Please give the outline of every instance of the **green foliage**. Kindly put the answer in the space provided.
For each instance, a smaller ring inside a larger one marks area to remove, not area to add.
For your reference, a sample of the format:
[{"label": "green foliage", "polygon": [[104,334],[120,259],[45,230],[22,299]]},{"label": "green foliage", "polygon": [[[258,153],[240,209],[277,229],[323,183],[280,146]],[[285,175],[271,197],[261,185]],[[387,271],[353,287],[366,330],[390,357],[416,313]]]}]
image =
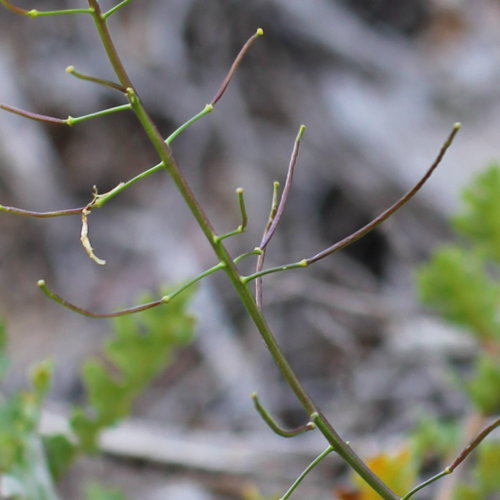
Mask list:
[{"label": "green foliage", "polygon": [[500,168],[498,164],[491,164],[484,172],[480,173],[464,191],[463,196],[464,208],[462,213],[454,219],[454,224],[457,230],[466,237],[486,256],[500,263]]},{"label": "green foliage", "polygon": [[500,360],[496,357],[492,357],[486,354],[476,359],[474,374],[467,380],[464,388],[468,394],[472,403],[483,415],[493,415],[500,412]]},{"label": "green foliage", "polygon": [[[171,360],[174,350],[186,345],[192,338],[194,319],[185,309],[192,294],[185,292],[166,306],[147,310],[137,315],[117,318],[114,322],[113,337],[105,343],[103,360],[89,360],[84,363],[82,371],[88,402],[87,407],[73,407],[70,423],[73,436],[56,435],[41,437],[37,429],[42,405],[51,384],[54,363],[47,361],[38,362],[30,371],[31,389],[4,397],[0,405],[0,473],[4,475],[1,486],[13,497],[28,500],[40,500],[57,497],[45,497],[43,491],[50,491],[51,476],[58,479],[79,454],[96,451],[100,432],[130,414],[133,402],[157,374],[161,372]],[[88,500],[119,500],[123,498],[118,492],[104,489],[93,483],[86,493]],[[7,367],[5,329],[0,327],[0,367]],[[45,470],[40,464],[46,464],[46,477],[36,480],[39,470]],[[35,491],[44,482],[46,487]]]},{"label": "green foliage", "polygon": [[429,456],[443,459],[454,451],[456,444],[459,440],[461,430],[457,422],[453,421],[441,421],[428,417],[424,417],[418,423],[411,433],[411,448],[415,457],[420,461],[424,460]]},{"label": "green foliage", "polygon": [[[38,433],[38,424],[41,408],[52,379],[53,367],[52,362],[42,361],[33,367],[30,374],[30,389],[24,391],[2,396],[0,407],[0,472],[2,492],[9,498],[29,500],[33,499],[43,500],[51,498],[51,480],[46,467],[46,459],[41,439]],[[3,364],[6,368],[5,339],[5,331],[2,326],[2,338],[0,348],[0,359],[4,360]]]},{"label": "green foliage", "polygon": [[43,442],[49,469],[51,476],[56,479],[60,478],[63,473],[67,470],[67,466],[76,458],[78,451],[77,447],[66,435],[59,434],[48,436],[44,436]]},{"label": "green foliage", "polygon": [[468,328],[481,339],[491,339],[500,336],[500,319],[497,313],[500,296],[500,288],[486,272],[484,260],[472,250],[450,245],[439,249],[433,255],[428,264],[424,265],[417,274],[417,285],[423,302],[429,304],[446,319],[457,324]]},{"label": "green foliage", "polygon": [[421,267],[416,276],[419,293],[423,301],[431,306],[447,320],[466,328],[466,331],[478,340],[481,352],[474,364],[472,372],[460,386],[464,389],[474,406],[485,415],[493,414],[500,409],[500,361],[498,353],[500,349],[500,317],[497,312],[500,301],[499,269],[497,259],[500,255],[497,251],[497,236],[488,232],[495,231],[500,235],[498,227],[492,228],[496,221],[500,222],[500,167],[492,166],[478,176],[465,191],[464,198],[467,210],[455,221],[462,233],[468,237],[468,246],[461,244],[450,245],[437,250],[428,263]]},{"label": "green foliage", "polygon": [[[89,360],[83,365],[82,375],[88,401],[88,408],[75,407],[72,412],[70,425],[78,441],[78,446],[82,451],[91,452],[96,450],[99,433],[103,428],[113,425],[126,416],[130,414],[132,405],[135,399],[158,373],[162,371],[170,361],[174,350],[185,345],[191,340],[194,324],[194,318],[186,312],[186,306],[191,294],[185,292],[166,306],[146,310],[139,314],[119,317],[114,320],[114,336],[104,345],[104,360]],[[143,297],[146,302],[151,298]]]},{"label": "green foliage", "polygon": [[[457,385],[464,391],[476,413],[485,416],[498,414],[500,409],[500,318],[498,311],[500,296],[500,169],[500,165],[492,165],[484,172],[479,174],[463,192],[464,207],[460,215],[454,219],[454,226],[464,239],[460,244],[450,245],[437,250],[428,263],[421,267],[416,276],[419,293],[423,301],[431,306],[445,319],[464,328],[463,332],[475,338],[478,344],[478,350],[468,376],[456,375]],[[461,484],[456,488],[454,500],[483,500],[500,491],[500,442],[491,440],[478,447],[471,483]],[[415,433],[417,448],[422,457],[429,452],[443,458],[453,449],[452,435],[446,431],[446,426],[436,421],[426,420]]]}]

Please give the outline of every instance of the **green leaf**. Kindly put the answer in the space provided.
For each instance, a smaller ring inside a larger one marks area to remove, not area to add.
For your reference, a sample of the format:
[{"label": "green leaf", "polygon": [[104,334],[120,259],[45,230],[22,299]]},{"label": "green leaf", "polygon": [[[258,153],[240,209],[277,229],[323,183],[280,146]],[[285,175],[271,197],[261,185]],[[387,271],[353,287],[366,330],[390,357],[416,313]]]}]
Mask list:
[{"label": "green leaf", "polygon": [[421,267],[417,272],[416,277],[418,290],[423,302],[430,305],[447,320],[468,328],[478,337],[483,340],[487,339],[500,338],[500,325],[497,311],[500,298],[500,288],[485,272],[482,260],[473,252],[454,246],[448,246],[437,250],[428,263]]},{"label": "green leaf", "polygon": [[97,450],[97,438],[101,428],[100,423],[85,414],[83,409],[76,407],[72,410],[70,421],[70,426],[78,441],[78,446],[81,451],[85,453],[95,453]]},{"label": "green leaf", "polygon": [[493,164],[485,171],[476,177],[470,185],[463,192],[464,209],[462,214],[454,219],[454,225],[459,232],[471,239],[482,253],[500,263],[500,168],[498,164]]},{"label": "green leaf", "polygon": [[[147,310],[139,314],[119,317],[114,321],[114,336],[105,344],[103,360],[88,360],[83,367],[83,379],[89,405],[88,409],[75,408],[71,420],[71,426],[79,441],[82,450],[90,452],[96,449],[98,436],[103,428],[113,425],[123,418],[130,414],[134,400],[158,373],[164,370],[170,361],[174,350],[186,344],[192,337],[194,318],[186,312],[186,306],[191,294],[184,293],[167,305]],[[152,299],[146,296],[142,301],[147,302]]]},{"label": "green leaf", "polygon": [[74,460],[77,451],[75,445],[69,441],[69,440],[66,436],[59,434],[44,437],[44,446],[47,459],[52,477],[56,479],[61,477]]},{"label": "green leaf", "polygon": [[129,391],[127,381],[116,375],[111,375],[106,367],[98,361],[87,361],[83,368],[83,377],[88,399],[91,406],[96,415],[97,420],[106,426],[114,423],[117,419],[126,415],[130,412],[130,402]]},{"label": "green leaf", "polygon": [[460,437],[462,430],[457,422],[453,421],[440,421],[434,418],[426,417],[420,419],[412,433],[412,451],[419,461],[425,459],[429,456],[441,459],[445,459],[451,453],[456,450],[456,444]]},{"label": "green leaf", "polygon": [[484,355],[476,360],[475,374],[465,383],[465,389],[473,403],[483,415],[492,415],[500,412],[500,360]]}]

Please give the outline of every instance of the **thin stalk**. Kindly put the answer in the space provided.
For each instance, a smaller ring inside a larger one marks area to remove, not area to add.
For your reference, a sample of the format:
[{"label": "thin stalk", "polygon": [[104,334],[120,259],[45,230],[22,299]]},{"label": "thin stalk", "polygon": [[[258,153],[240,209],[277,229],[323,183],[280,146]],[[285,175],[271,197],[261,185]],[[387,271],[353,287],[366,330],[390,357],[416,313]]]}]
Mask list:
[{"label": "thin stalk", "polygon": [[265,248],[269,243],[275,232],[284,212],[285,208],[292,185],[295,168],[297,162],[301,140],[305,130],[305,126],[301,124],[299,131],[295,140],[293,149],[290,160],[285,183],[278,207],[274,216],[272,219],[271,225],[265,233],[260,245],[261,248]]},{"label": "thin stalk", "polygon": [[[279,223],[283,215],[288,198],[293,182],[295,167],[297,162],[300,145],[305,129],[305,125],[301,125],[299,131],[295,140],[287,171],[287,174],[283,191],[278,205],[275,208],[275,196],[277,196],[277,188],[276,184],[273,196],[273,202],[270,217],[259,246],[264,251],[257,260],[255,274],[261,273],[263,267],[266,254],[266,248],[275,233]],[[261,275],[257,277],[255,286],[256,292],[256,302],[259,309],[262,309],[262,280]]]},{"label": "thin stalk", "polygon": [[133,0],[124,0],[112,8],[107,11],[107,12],[103,14],[104,19],[106,19],[117,11],[131,2]]},{"label": "thin stalk", "polygon": [[11,113],[36,121],[58,124],[66,124],[66,119],[63,119],[46,115],[30,112],[10,105],[0,104],[0,108]]},{"label": "thin stalk", "polygon": [[[276,180],[273,184],[273,192],[271,206],[269,215],[268,220],[263,233],[262,240],[264,239],[276,216],[278,207],[278,199],[280,183]],[[255,280],[255,298],[257,306],[262,311],[262,294],[263,296],[262,278],[258,276]],[[258,257],[256,264],[255,272],[259,272],[262,271],[266,254],[266,247],[264,247],[261,253]]]},{"label": "thin stalk", "polygon": [[404,195],[391,206],[370,222],[358,230],[341,240],[315,255],[307,259],[308,264],[314,263],[350,245],[360,239],[390,217],[411,199],[427,181],[437,167],[441,162],[446,152],[451,145],[456,135],[461,128],[461,124],[457,122],[454,125],[451,132],[446,140],[443,144],[436,158],[422,178]]},{"label": "thin stalk", "polygon": [[209,113],[213,111],[214,107],[212,104],[207,104],[202,111],[201,111],[194,116],[174,131],[165,141],[169,146],[172,141],[189,127],[196,122],[201,118]]},{"label": "thin stalk", "polygon": [[265,33],[262,28],[258,28],[255,34],[249,38],[241,49],[231,65],[230,69],[227,74],[211,102],[211,104],[215,106],[216,103],[221,99],[225,92],[237,69],[243,59],[250,48],[257,39]]},{"label": "thin stalk", "polygon": [[243,188],[238,188],[237,187],[236,192],[238,198],[238,202],[241,218],[241,223],[239,227],[241,229],[241,233],[245,231],[248,223],[248,218],[244,196],[244,192]]},{"label": "thin stalk", "polygon": [[250,256],[259,255],[261,255],[262,251],[260,248],[255,248],[254,250],[247,252],[233,259],[233,261],[236,265],[238,263],[242,260]]},{"label": "thin stalk", "polygon": [[10,2],[7,0],[0,0],[0,3],[5,6],[8,10],[17,14],[23,15],[27,15],[28,11],[28,10],[19,7],[14,5]]},{"label": "thin stalk", "polygon": [[79,72],[72,66],[68,66],[65,72],[81,80],[87,81],[111,88],[120,92],[125,93],[127,90],[115,82],[83,74]]},{"label": "thin stalk", "polygon": [[24,216],[36,218],[50,218],[63,216],[76,215],[80,215],[86,207],[83,207],[58,211],[40,212],[27,210],[9,206],[0,205],[0,212],[10,213],[11,214]]},{"label": "thin stalk", "polygon": [[279,435],[283,437],[288,438],[294,437],[308,431],[315,429],[316,425],[310,421],[303,425],[294,429],[288,430],[283,428],[275,421],[271,415],[260,402],[256,393],[253,393],[251,396],[256,410],[264,421],[269,427],[272,431]]},{"label": "thin stalk", "polygon": [[89,14],[93,13],[93,9],[80,9],[82,8],[47,11],[39,11],[35,9],[28,10],[19,7],[13,4],[8,0],[0,0],[0,3],[4,5],[7,9],[17,14],[28,16],[34,18],[44,16],[64,15],[69,14],[77,14],[82,13]]},{"label": "thin stalk", "polygon": [[102,13],[98,0],[88,0],[89,6],[92,11],[92,17],[108,59],[120,83],[125,89],[132,88],[132,83],[123,65],[115,47],[107,27],[105,14]]},{"label": "thin stalk", "polygon": [[64,124],[70,126],[95,118],[126,110],[131,109],[130,103],[110,108],[78,117],[73,117],[69,116],[65,119],[50,116],[31,112],[9,105],[0,104],[0,109],[10,112],[35,121],[58,124]]},{"label": "thin stalk", "polygon": [[240,212],[241,220],[241,224],[234,230],[229,232],[222,235],[215,236],[215,242],[217,242],[236,235],[243,233],[246,229],[247,224],[248,220],[244,198],[244,192],[243,188],[237,188],[236,192],[238,199],[238,204]]},{"label": "thin stalk", "polygon": [[109,108],[92,113],[85,115],[77,117],[73,117],[69,116],[65,121],[66,125],[72,126],[92,119],[131,109],[130,104],[123,104],[125,105],[114,106],[116,107]]},{"label": "thin stalk", "polygon": [[53,16],[75,14],[92,14],[94,10],[90,9],[76,8],[74,9],[69,9],[46,11],[39,11],[36,9],[32,9],[26,12],[26,15],[33,18],[48,16]]},{"label": "thin stalk", "polygon": [[286,271],[294,269],[307,267],[308,263],[306,259],[300,261],[295,263],[275,267],[260,271],[247,276],[243,276],[242,279],[245,284],[249,282],[257,279],[269,274]]},{"label": "thin stalk", "polygon": [[317,457],[312,461],[309,465],[300,475],[292,485],[289,489],[279,500],[287,500],[304,479],[312,470],[315,467],[334,450],[332,446],[329,446]]},{"label": "thin stalk", "polygon": [[137,306],[122,310],[110,313],[94,313],[71,303],[60,296],[48,288],[44,280],[39,280],[37,283],[38,286],[47,297],[59,304],[72,311],[88,317],[97,318],[111,318],[125,315],[140,312],[157,306],[166,303],[161,299]]},{"label": "thin stalk", "polygon": [[451,473],[452,472],[448,469],[444,469],[444,470],[428,479],[423,482],[414,488],[400,499],[403,500],[408,500],[415,494],[419,491],[423,489],[431,484],[436,481]]},{"label": "thin stalk", "polygon": [[71,303],[48,288],[44,280],[39,280],[37,284],[44,294],[52,300],[66,308],[85,316],[95,318],[110,318],[128,315],[132,314],[156,307],[161,305],[170,303],[177,296],[204,278],[224,268],[223,262],[218,264],[208,269],[187,281],[170,293],[156,300],[136,306],[109,313],[95,313]]}]

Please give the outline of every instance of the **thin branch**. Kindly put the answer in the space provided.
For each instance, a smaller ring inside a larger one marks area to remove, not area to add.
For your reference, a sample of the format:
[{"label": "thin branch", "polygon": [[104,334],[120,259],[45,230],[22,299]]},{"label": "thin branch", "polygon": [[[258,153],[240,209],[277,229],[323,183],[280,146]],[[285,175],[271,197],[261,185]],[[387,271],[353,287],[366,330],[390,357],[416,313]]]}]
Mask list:
[{"label": "thin branch", "polygon": [[236,264],[240,262],[242,260],[248,257],[256,255],[260,256],[262,252],[262,250],[258,247],[250,251],[240,255],[232,260]]},{"label": "thin branch", "polygon": [[131,109],[131,104],[125,104],[109,108],[92,113],[78,117],[73,117],[69,116],[65,121],[66,124],[70,126],[95,118],[104,116],[118,112],[129,110]]},{"label": "thin branch", "polygon": [[264,408],[260,402],[256,393],[253,393],[251,396],[255,407],[260,416],[273,432],[283,437],[288,438],[294,437],[305,432],[315,429],[316,425],[310,421],[305,424],[294,429],[288,430],[282,428],[273,418],[268,411]]},{"label": "thin branch", "polygon": [[300,145],[303,134],[305,130],[305,126],[301,124],[299,131],[295,140],[290,160],[284,187],[276,213],[269,228],[265,234],[260,244],[260,248],[265,248],[273,236],[282,217],[292,185],[295,168],[297,162]]},{"label": "thin branch", "polygon": [[453,462],[441,472],[430,478],[418,485],[405,495],[401,500],[408,500],[416,493],[427,486],[445,476],[452,473],[470,454],[491,432],[500,426],[500,417],[499,417],[487,426],[475,436],[459,454]]},{"label": "thin branch", "polygon": [[151,302],[130,308],[110,313],[94,313],[84,309],[69,302],[58,295],[49,289],[48,288],[44,280],[39,280],[37,284],[40,289],[44,292],[46,296],[61,305],[69,309],[82,315],[94,318],[109,318],[121,316],[138,312],[140,312],[165,303],[162,299]]},{"label": "thin branch", "polygon": [[[273,184],[273,193],[270,211],[267,223],[263,233],[262,239],[263,239],[271,226],[276,215],[278,206],[279,182],[275,181]],[[262,311],[262,281],[261,277],[257,277],[255,281],[255,298],[258,309]],[[264,263],[266,251],[266,248],[263,248],[257,260],[255,272],[258,272],[262,271]]]},{"label": "thin branch", "polygon": [[244,189],[240,187],[236,189],[236,193],[238,198],[238,202],[240,211],[241,219],[241,225],[238,227],[241,229],[241,233],[245,231],[248,223],[248,218],[244,197]]},{"label": "thin branch", "polygon": [[10,2],[7,0],[0,0],[0,3],[6,7],[9,10],[17,14],[24,15],[28,15],[28,10],[18,7],[14,5]]},{"label": "thin branch", "polygon": [[244,198],[244,192],[243,188],[237,188],[236,191],[240,213],[241,219],[241,223],[236,229],[232,231],[219,236],[217,234],[213,239],[216,244],[225,239],[242,233],[246,230],[248,219]]},{"label": "thin branch", "polygon": [[226,267],[222,262],[204,271],[181,285],[173,291],[157,300],[144,304],[124,309],[109,313],[95,313],[80,307],[64,299],[47,287],[44,280],[38,280],[38,287],[51,299],[61,305],[69,309],[82,315],[94,318],[110,318],[132,314],[156,307],[163,304],[167,304],[184,291],[205,277],[218,271]]},{"label": "thin branch", "polygon": [[131,2],[133,0],[124,0],[118,4],[114,7],[110,9],[105,13],[102,15],[104,19],[106,19],[117,11]]},{"label": "thin branch", "polygon": [[348,246],[361,238],[371,231],[391,216],[411,199],[416,194],[429,178],[436,168],[441,162],[446,152],[452,143],[457,133],[461,127],[461,123],[455,123],[451,132],[441,148],[435,160],[425,174],[410,190],[391,206],[370,222],[355,232],[324,250],[306,260],[308,264],[312,264],[330,255],[335,252]]},{"label": "thin branch", "polygon": [[499,417],[487,426],[473,438],[460,454],[457,457],[451,465],[447,469],[452,473],[467,457],[491,432],[500,426],[500,417]]},{"label": "thin branch", "polygon": [[0,205],[0,212],[3,212],[15,215],[19,215],[28,217],[39,218],[50,218],[63,216],[76,215],[80,215],[86,207],[57,211],[41,212],[26,210],[14,207]]},{"label": "thin branch", "polygon": [[269,274],[286,271],[293,269],[302,268],[307,267],[309,264],[305,258],[303,260],[293,263],[266,269],[246,276],[242,276],[241,279],[244,284],[248,283],[259,278]]},{"label": "thin branch", "polygon": [[10,1],[6,0],[0,0],[0,3],[4,5],[7,9],[17,14],[28,16],[34,18],[44,16],[62,15],[71,14],[83,13],[88,14],[92,14],[94,10],[81,8],[59,10],[47,11],[39,11],[35,9],[27,10],[14,5]]},{"label": "thin branch", "polygon": [[26,15],[33,18],[41,17],[46,16],[53,16],[75,14],[92,14],[94,13],[93,9],[87,8],[89,9],[81,8],[76,8],[72,9],[68,9],[47,11],[39,11],[35,9],[30,9],[32,10],[27,11]]},{"label": "thin branch", "polygon": [[39,114],[27,111],[10,105],[0,104],[0,109],[13,113],[32,120],[44,122],[48,123],[63,124],[67,124],[65,119],[63,119],[46,115]]},{"label": "thin branch", "polygon": [[333,446],[328,446],[321,454],[312,461],[309,465],[300,475],[297,479],[292,485],[289,489],[279,500],[287,500],[307,475],[311,472],[313,468],[317,465],[334,450]]},{"label": "thin branch", "polygon": [[126,89],[118,83],[103,79],[83,74],[79,72],[72,66],[68,66],[65,72],[77,78],[82,80],[91,82],[114,89],[122,93],[126,93]]},{"label": "thin branch", "polygon": [[126,104],[110,108],[78,117],[69,116],[65,119],[40,114],[31,112],[9,105],[0,104],[0,109],[13,113],[32,120],[48,123],[61,124],[71,126],[94,118],[103,116],[122,111],[131,109],[131,104]]},{"label": "thin branch", "polygon": [[214,107],[212,104],[207,104],[202,110],[187,121],[178,128],[171,134],[169,136],[165,141],[167,145],[170,145],[172,141],[189,127],[196,122],[201,118],[207,114],[213,111]]},{"label": "thin branch", "polygon": [[[259,247],[264,251],[257,260],[255,274],[259,273],[262,271],[266,254],[266,248],[274,234],[277,228],[283,214],[293,182],[295,167],[297,162],[301,139],[305,130],[305,126],[301,125],[295,141],[289,163],[284,188],[278,205],[276,208],[276,202],[278,186],[274,185],[273,198],[270,215]],[[255,285],[255,297],[258,308],[262,311],[262,281],[259,275]]]},{"label": "thin branch", "polygon": [[255,34],[250,37],[244,45],[236,57],[222,83],[211,102],[213,106],[221,99],[226,90],[238,67],[253,43],[257,40],[258,37],[262,36],[264,32],[262,28],[258,28]]}]

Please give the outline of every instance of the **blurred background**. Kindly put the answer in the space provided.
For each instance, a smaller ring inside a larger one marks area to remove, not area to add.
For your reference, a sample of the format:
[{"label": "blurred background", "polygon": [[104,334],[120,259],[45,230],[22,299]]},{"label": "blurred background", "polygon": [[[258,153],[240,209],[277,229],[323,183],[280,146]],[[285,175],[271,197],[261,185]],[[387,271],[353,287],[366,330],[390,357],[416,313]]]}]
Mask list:
[{"label": "blurred background", "polygon": [[[456,209],[460,191],[472,174],[499,156],[497,133],[500,122],[500,3],[490,0],[252,0],[137,0],[112,17],[109,23],[121,56],[145,104],[165,136],[210,102],[239,48],[259,26],[266,32],[250,51],[216,110],[175,140],[172,151],[221,234],[240,224],[234,190],[244,187],[250,223],[247,232],[226,242],[234,256],[258,246],[268,214],[274,180],[283,181],[299,124],[307,125],[287,212],[268,250],[267,266],[293,262],[312,255],[368,222],[403,194],[429,167],[455,122],[463,122],[463,130],[430,182],[407,207],[363,240],[308,269],[270,276],[263,281],[265,314],[298,375],[343,436],[365,455],[397,445],[422,414],[461,415],[464,404],[462,395],[449,389],[447,365],[467,359],[472,347],[417,303],[412,273],[437,245],[451,239],[446,219]],[[223,275],[204,280],[191,309],[198,319],[196,339],[138,402],[134,411],[137,432],[158,433],[149,454],[145,441],[137,448],[133,429],[110,440],[105,457],[80,461],[62,486],[67,498],[79,498],[79,481],[87,475],[126,490],[130,498],[186,500],[238,499],[253,483],[266,495],[280,494],[324,444],[315,432],[290,441],[274,436],[255,413],[249,394],[254,390],[285,426],[301,425],[306,417],[274,367],[265,348]],[[58,364],[49,413],[55,426],[63,405],[81,397],[80,361],[99,352],[110,331],[109,322],[81,317],[46,299],[35,284],[41,278],[68,300],[98,313],[133,305],[144,291],[160,296],[160,288],[180,282],[216,262],[168,177],[160,173],[137,184],[90,217],[91,238],[96,254],[109,262],[102,268],[89,260],[79,244],[80,218],[37,220],[0,214],[0,314],[7,322],[12,363],[8,386],[23,387],[27,366],[47,356]],[[131,113],[116,114],[71,127],[35,123],[4,112],[0,113],[0,203],[32,210],[55,210],[88,204],[94,184],[102,193],[158,162]],[[90,20],[82,15],[30,20],[1,9],[0,14],[0,102],[59,117],[77,116],[124,103],[120,93],[69,77],[64,70],[69,64],[86,74],[113,79]],[[338,459],[332,459],[301,489],[302,499],[331,498],[345,471]],[[17,1],[18,6],[38,9],[85,7],[85,1]],[[241,268],[250,273],[254,263],[249,259]],[[101,0],[104,9],[117,3]]]}]

